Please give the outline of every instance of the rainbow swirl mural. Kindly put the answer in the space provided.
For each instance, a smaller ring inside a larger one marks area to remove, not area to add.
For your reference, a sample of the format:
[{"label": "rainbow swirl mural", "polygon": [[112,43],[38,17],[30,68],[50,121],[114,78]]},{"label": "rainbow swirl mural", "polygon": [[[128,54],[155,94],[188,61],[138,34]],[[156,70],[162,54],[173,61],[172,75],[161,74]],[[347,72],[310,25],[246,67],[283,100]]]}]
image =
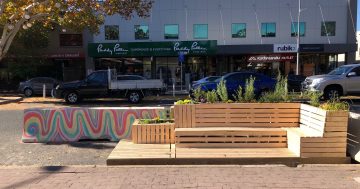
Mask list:
[{"label": "rainbow swirl mural", "polygon": [[129,139],[131,136],[131,128],[135,119],[148,119],[157,117],[166,118],[168,114],[168,110],[163,107],[156,107],[152,108],[146,107],[148,108],[76,108],[44,109],[28,109],[24,110],[24,124],[22,141],[26,143],[37,143],[60,142],[69,142],[78,141],[82,139],[108,139],[112,141],[118,141],[121,139]]}]

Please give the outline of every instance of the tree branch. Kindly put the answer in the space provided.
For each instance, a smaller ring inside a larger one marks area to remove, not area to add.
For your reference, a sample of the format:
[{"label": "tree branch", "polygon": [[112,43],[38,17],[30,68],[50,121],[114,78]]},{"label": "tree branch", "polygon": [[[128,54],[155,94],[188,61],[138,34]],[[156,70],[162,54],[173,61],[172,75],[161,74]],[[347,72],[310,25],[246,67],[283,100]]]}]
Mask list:
[{"label": "tree branch", "polygon": [[1,1],[0,2],[0,15],[2,15],[3,14],[5,9],[5,5],[7,4],[9,0],[3,0]]}]

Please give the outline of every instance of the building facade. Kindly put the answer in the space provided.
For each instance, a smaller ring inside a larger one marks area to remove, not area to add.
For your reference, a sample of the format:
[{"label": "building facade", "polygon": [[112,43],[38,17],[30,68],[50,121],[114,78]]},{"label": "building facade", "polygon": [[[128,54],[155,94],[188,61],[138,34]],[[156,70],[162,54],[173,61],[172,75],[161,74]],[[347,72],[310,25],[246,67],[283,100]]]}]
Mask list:
[{"label": "building facade", "polygon": [[182,77],[188,81],[195,80],[208,75],[221,75],[228,72],[243,70],[252,70],[272,76],[276,76],[279,72],[283,74],[292,74],[296,73],[297,43],[298,27],[300,27],[300,56],[299,73],[304,76],[325,73],[338,65],[338,55],[345,54],[345,62],[354,62],[357,48],[355,28],[356,28],[357,0],[301,0],[301,7],[300,22],[297,21],[299,9],[297,0],[155,0],[153,7],[148,18],[141,18],[135,17],[130,20],[124,20],[118,15],[106,17],[105,24],[101,26],[100,33],[91,37],[87,53],[86,68],[88,73],[99,69],[116,68],[120,74],[138,74],[150,78],[162,78],[167,84],[178,83]]}]

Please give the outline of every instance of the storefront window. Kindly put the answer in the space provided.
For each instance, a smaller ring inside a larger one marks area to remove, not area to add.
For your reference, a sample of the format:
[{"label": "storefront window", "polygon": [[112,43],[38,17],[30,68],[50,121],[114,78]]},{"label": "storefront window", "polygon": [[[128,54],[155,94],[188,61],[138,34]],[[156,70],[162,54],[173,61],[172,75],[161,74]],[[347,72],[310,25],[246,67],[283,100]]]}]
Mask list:
[{"label": "storefront window", "polygon": [[232,25],[232,38],[245,38],[246,36],[246,24],[244,23],[235,23],[233,24]]},{"label": "storefront window", "polygon": [[274,23],[262,23],[261,28],[261,33],[262,37],[276,37],[276,24]]},{"label": "storefront window", "polygon": [[335,36],[336,32],[336,22],[332,21],[325,21],[327,22],[322,22],[321,25],[321,36]]},{"label": "storefront window", "polygon": [[[298,29],[298,22],[292,22],[291,27],[291,37],[297,37]],[[305,22],[301,22],[299,23],[300,27],[300,36],[303,37],[305,36]]]},{"label": "storefront window", "polygon": [[117,25],[105,25],[105,40],[119,40],[119,26]]},{"label": "storefront window", "polygon": [[194,39],[207,39],[208,37],[208,25],[206,24],[194,24],[193,28],[194,30]]},{"label": "storefront window", "polygon": [[149,27],[146,25],[135,25],[135,39],[138,40],[148,40],[149,38]]},{"label": "storefront window", "polygon": [[179,26],[176,24],[173,24],[169,25],[165,25],[164,38],[167,39],[178,39],[179,37]]}]

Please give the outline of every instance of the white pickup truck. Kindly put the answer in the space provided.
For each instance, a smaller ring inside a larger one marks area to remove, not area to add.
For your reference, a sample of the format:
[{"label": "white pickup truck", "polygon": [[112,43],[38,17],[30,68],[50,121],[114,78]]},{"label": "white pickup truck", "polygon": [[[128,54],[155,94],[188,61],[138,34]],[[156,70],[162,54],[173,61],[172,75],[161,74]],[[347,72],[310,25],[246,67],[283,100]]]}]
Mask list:
[{"label": "white pickup truck", "polygon": [[325,99],[329,99],[347,95],[360,95],[360,64],[350,64],[348,65],[344,65],[339,67],[327,74],[323,75],[319,75],[308,77],[305,80],[302,84],[303,90],[306,90],[322,92]]},{"label": "white pickup truck", "polygon": [[165,92],[166,86],[162,80],[148,80],[140,76],[134,75],[117,75],[115,70],[99,70],[101,71],[96,71],[90,74],[85,80],[65,83],[59,85],[53,90],[54,97],[59,98],[64,98],[67,103],[73,104],[78,102],[82,99],[87,98],[127,98],[129,102],[134,103],[139,103],[146,95],[153,94],[161,94]]}]

